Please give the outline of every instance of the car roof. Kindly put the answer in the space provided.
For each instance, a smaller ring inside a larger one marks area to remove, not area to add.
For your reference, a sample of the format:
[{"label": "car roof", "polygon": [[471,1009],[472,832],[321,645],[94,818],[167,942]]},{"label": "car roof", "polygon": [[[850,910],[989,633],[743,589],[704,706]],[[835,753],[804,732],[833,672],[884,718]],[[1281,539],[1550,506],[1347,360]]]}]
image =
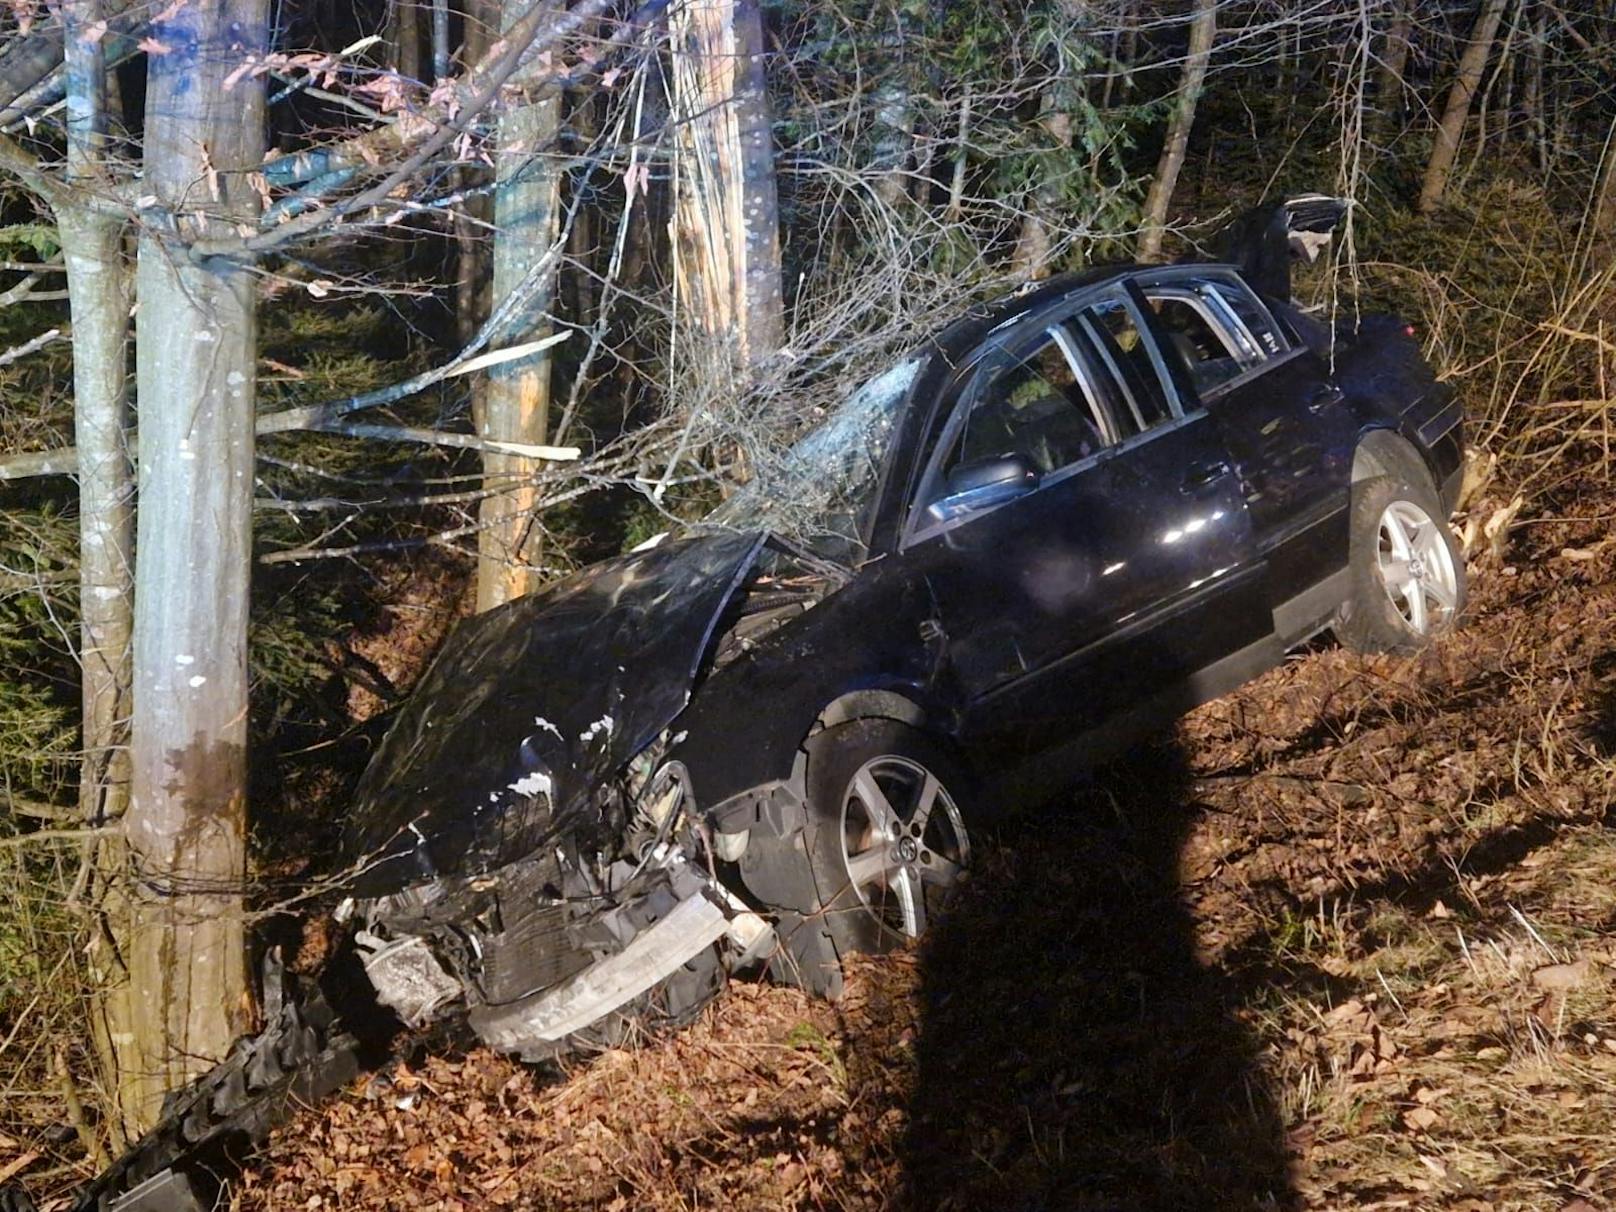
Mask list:
[{"label": "car roof", "polygon": [[999,326],[1080,289],[1101,284],[1153,266],[1143,266],[1136,263],[1121,263],[1056,275],[1035,285],[989,302],[974,304],[933,338],[933,350],[952,365],[969,356],[978,345]]}]

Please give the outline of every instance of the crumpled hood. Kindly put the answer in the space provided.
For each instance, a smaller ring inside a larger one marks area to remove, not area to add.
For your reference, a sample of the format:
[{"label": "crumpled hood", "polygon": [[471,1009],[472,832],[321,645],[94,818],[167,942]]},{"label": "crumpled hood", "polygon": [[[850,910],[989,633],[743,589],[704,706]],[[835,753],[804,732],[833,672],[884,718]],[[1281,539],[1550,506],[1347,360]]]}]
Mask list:
[{"label": "crumpled hood", "polygon": [[685,706],[716,623],[766,540],[758,533],[720,533],[674,541],[590,567],[538,593],[466,620],[458,626],[392,726],[360,781],[344,836],[348,861],[365,863],[355,891],[375,897],[439,875],[476,875],[520,857],[541,840],[545,829],[588,805],[590,793],[654,740]]}]

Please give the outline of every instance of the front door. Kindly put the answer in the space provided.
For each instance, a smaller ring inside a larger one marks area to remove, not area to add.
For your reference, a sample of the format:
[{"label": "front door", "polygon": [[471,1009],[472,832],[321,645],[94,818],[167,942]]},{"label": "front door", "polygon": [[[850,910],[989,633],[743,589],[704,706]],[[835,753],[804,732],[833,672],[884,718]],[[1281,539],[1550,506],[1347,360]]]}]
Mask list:
[{"label": "front door", "polygon": [[1209,664],[1263,639],[1267,632],[1248,513],[1214,421],[1200,409],[1186,414],[1162,372],[1134,301],[1118,290],[1010,337],[986,358],[954,408],[914,506],[902,558],[928,589],[945,636],[946,659],[961,712],[960,732],[973,753],[994,765],[1016,762],[1062,744],[1192,678]]}]

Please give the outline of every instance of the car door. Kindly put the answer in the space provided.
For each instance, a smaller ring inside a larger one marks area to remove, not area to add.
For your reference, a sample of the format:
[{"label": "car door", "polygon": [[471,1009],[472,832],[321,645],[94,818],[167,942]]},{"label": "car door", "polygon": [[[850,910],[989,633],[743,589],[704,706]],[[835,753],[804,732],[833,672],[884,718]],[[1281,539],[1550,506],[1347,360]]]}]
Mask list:
[{"label": "car door", "polygon": [[1164,371],[1136,303],[1118,288],[1011,333],[982,363],[954,406],[912,506],[901,557],[929,588],[962,714],[960,732],[973,751],[1004,763],[1059,746],[1197,676],[1205,668],[1266,636],[1249,516],[1216,426],[1201,409],[1186,414]]},{"label": "car door", "polygon": [[1173,373],[1214,418],[1240,479],[1258,551],[1269,569],[1268,606],[1277,612],[1276,629],[1287,639],[1297,639],[1340,600],[1325,593],[1310,606],[1305,592],[1339,574],[1345,565],[1351,470],[1359,423],[1323,360],[1284,332],[1258,297],[1233,270],[1180,269],[1144,279],[1138,286],[1150,306],[1150,319]]}]

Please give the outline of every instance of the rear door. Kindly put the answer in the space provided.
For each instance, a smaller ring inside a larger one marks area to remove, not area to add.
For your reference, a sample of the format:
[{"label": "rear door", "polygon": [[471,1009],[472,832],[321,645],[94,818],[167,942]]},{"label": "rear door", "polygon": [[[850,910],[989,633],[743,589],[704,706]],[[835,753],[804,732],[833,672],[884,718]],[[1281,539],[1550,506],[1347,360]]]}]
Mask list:
[{"label": "rear door", "polygon": [[[946,639],[946,657],[962,709],[961,732],[977,753],[1012,762],[1052,748],[1195,676],[1207,666],[1264,638],[1267,631],[1249,516],[1215,422],[1199,407],[1186,410],[1144,325],[1140,304],[1119,287],[1011,334],[982,364],[953,409],[911,510],[901,558],[926,583]],[[949,496],[950,473],[1001,457],[1020,458],[1033,480],[1013,497],[976,506]]]},{"label": "rear door", "polygon": [[1360,425],[1323,360],[1285,333],[1256,294],[1231,270],[1181,268],[1145,279],[1139,284],[1171,372],[1214,418],[1238,474],[1258,550],[1269,570],[1268,605],[1279,613],[1275,626],[1284,639],[1297,638],[1338,602],[1327,591],[1311,606],[1304,595],[1344,569],[1352,460]]}]

